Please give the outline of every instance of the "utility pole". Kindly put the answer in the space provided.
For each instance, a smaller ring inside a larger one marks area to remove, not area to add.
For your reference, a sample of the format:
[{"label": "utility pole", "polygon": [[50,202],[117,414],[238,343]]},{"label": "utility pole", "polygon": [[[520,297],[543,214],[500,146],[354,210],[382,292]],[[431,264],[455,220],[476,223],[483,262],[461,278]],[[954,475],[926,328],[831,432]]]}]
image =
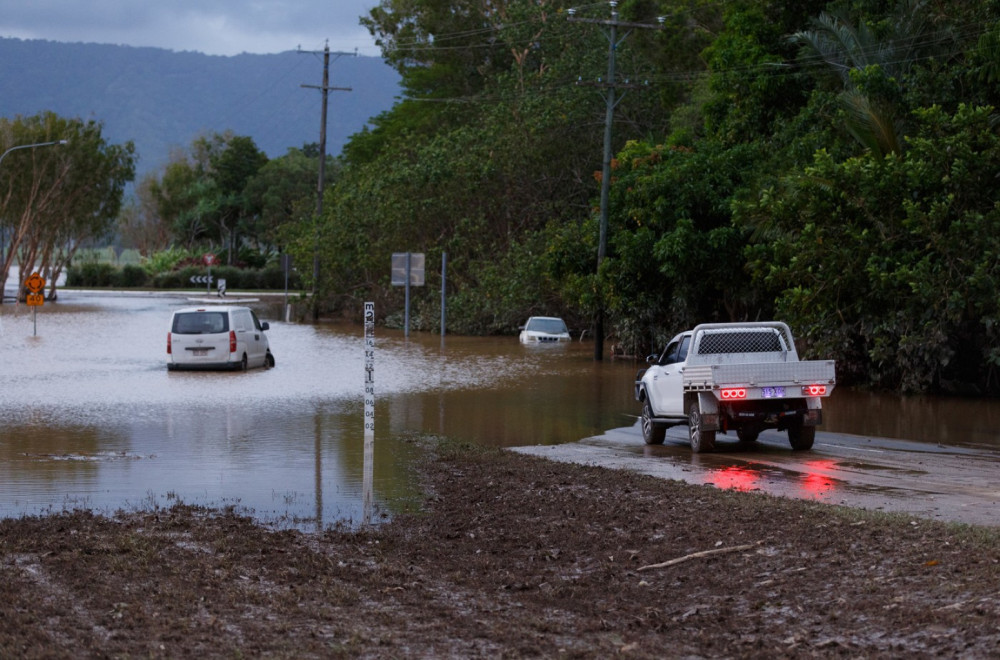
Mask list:
[{"label": "utility pole", "polygon": [[[331,52],[327,43],[322,51],[323,57],[323,73],[321,86],[302,84],[303,88],[319,89],[322,93],[320,139],[319,148],[319,171],[317,189],[317,203],[314,221],[313,297],[312,303],[313,311],[313,319],[317,321],[319,312],[317,296],[317,288],[319,276],[319,245],[318,226],[323,210],[323,194],[325,182],[328,97],[329,91],[352,91],[351,87],[329,87],[329,70],[331,53],[337,60],[341,56],[357,55],[357,52]],[[319,51],[303,51],[299,49],[300,53],[319,54]]]},{"label": "utility pole", "polygon": [[[635,28],[662,29],[663,19],[656,25],[620,21],[617,9],[618,1],[612,0],[609,3],[611,10],[610,19],[598,19],[576,18],[574,9],[569,10],[569,22],[591,23],[606,26],[609,45],[608,56],[607,81],[600,81],[597,86],[607,89],[605,97],[606,105],[604,133],[600,206],[599,240],[597,260],[597,274],[606,255],[609,214],[609,194],[611,175],[612,143],[612,132],[615,106],[620,99],[616,99],[616,88],[634,88],[634,85],[616,83],[616,55],[619,44],[629,36],[631,28],[619,40],[618,27]],[[603,360],[604,327],[604,306],[601,300],[595,320],[595,333],[594,360],[599,361]]]}]

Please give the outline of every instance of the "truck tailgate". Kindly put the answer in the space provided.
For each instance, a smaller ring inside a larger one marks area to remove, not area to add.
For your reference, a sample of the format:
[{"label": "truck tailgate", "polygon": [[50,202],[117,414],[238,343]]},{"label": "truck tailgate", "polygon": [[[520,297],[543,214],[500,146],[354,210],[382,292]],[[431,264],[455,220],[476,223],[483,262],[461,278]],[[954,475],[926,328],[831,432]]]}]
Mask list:
[{"label": "truck tailgate", "polygon": [[770,386],[790,386],[814,384],[826,384],[831,385],[835,383],[835,368],[833,359],[810,361],[783,362],[773,363],[748,363],[705,365],[688,365],[683,374],[683,382],[685,391],[706,390],[717,386],[736,385],[753,387]]}]

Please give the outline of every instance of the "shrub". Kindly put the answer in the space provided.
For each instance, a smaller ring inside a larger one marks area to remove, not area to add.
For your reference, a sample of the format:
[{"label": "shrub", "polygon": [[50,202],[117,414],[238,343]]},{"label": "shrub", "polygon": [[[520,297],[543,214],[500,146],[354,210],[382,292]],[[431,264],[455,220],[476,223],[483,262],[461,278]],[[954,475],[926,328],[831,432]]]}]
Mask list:
[{"label": "shrub", "polygon": [[70,267],[67,276],[67,286],[100,287],[110,287],[114,281],[116,268],[110,263],[87,262],[79,265]]},{"label": "shrub", "polygon": [[142,287],[147,284],[149,277],[145,269],[138,265],[130,264],[126,264],[121,270],[117,278],[119,286],[129,288]]}]

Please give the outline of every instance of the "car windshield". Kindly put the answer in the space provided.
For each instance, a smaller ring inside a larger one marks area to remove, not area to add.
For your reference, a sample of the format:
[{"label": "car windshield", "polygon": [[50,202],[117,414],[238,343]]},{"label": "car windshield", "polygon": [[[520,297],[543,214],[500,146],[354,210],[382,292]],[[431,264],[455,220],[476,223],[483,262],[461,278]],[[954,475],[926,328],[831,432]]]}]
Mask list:
[{"label": "car windshield", "polygon": [[179,313],[175,315],[173,325],[172,332],[179,334],[208,334],[224,332],[228,331],[228,315],[224,312],[191,312],[189,313]]},{"label": "car windshield", "polygon": [[526,329],[528,331],[540,332],[550,334],[560,334],[568,332],[567,327],[562,319],[554,318],[531,318],[527,324]]}]

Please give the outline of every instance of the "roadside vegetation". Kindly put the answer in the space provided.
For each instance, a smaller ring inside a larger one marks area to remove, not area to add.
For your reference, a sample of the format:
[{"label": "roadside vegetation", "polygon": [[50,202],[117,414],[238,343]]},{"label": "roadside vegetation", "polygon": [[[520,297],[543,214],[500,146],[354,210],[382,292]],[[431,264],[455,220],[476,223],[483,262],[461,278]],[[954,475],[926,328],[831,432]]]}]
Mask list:
[{"label": "roadside vegetation", "polygon": [[[269,160],[247,135],[201,136],[162,170],[138,182],[114,229],[118,240],[153,262],[161,252],[215,253],[228,268],[276,269],[280,253],[291,255],[300,286],[313,292],[318,314],[356,314],[364,300],[374,300],[383,319],[399,312],[403,295],[390,281],[391,254],[407,251],[426,254],[427,285],[412,291],[412,327],[435,331],[440,318],[440,262],[447,253],[448,330],[468,334],[510,333],[531,314],[561,314],[575,327],[592,327],[598,317],[617,354],[645,355],[680,329],[698,322],[781,318],[803,339],[802,354],[837,359],[839,381],[905,392],[1000,393],[1000,235],[994,230],[1000,215],[998,104],[1000,97],[1000,2],[908,0],[711,0],[621,0],[617,19],[634,25],[619,31],[606,257],[597,268],[608,61],[608,3],[577,5],[563,0],[441,3],[434,0],[384,0],[362,19],[402,78],[404,95],[327,162],[322,214],[317,215],[318,148],[310,144]],[[0,217],[8,228],[18,215],[5,206]],[[5,162],[0,179],[8,187],[11,170]],[[55,148],[32,156],[58,158]]]}]

